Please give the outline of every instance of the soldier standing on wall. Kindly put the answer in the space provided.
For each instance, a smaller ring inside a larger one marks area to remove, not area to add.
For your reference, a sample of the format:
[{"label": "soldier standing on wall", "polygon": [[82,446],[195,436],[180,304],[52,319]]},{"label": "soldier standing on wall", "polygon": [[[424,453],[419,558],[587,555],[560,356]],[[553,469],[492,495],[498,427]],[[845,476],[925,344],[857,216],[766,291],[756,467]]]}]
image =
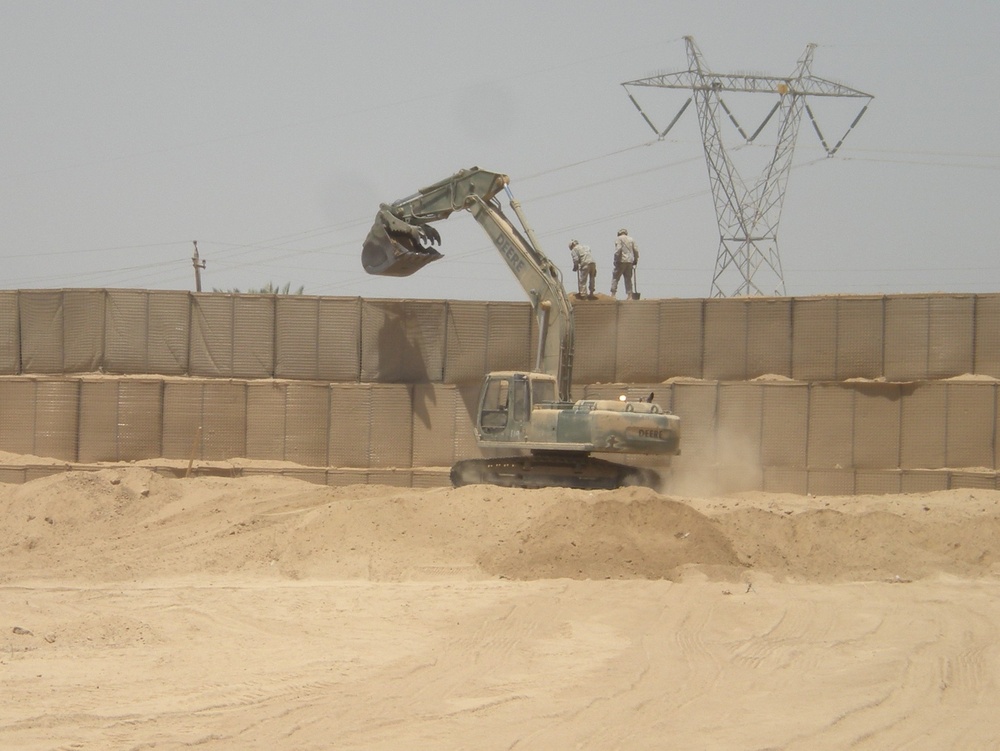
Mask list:
[{"label": "soldier standing on wall", "polygon": [[611,289],[611,297],[616,295],[619,279],[624,278],[626,299],[631,300],[635,299],[633,292],[633,274],[634,266],[638,264],[639,254],[637,244],[628,234],[627,229],[623,228],[618,231],[615,244],[614,261],[614,268]]},{"label": "soldier standing on wall", "polygon": [[592,299],[595,295],[596,271],[596,263],[593,259],[591,249],[575,240],[571,240],[569,247],[573,261],[573,270],[578,274],[578,293],[580,297],[586,296]]}]

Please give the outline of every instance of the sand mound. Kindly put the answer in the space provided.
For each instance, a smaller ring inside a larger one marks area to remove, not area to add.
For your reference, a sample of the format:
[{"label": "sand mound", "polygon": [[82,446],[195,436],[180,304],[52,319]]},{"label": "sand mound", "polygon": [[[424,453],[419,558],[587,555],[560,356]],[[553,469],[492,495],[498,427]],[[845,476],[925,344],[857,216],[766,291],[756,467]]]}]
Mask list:
[{"label": "sand mound", "polygon": [[540,516],[516,531],[512,539],[502,541],[479,557],[478,563],[489,573],[507,578],[522,579],[568,578],[583,579],[674,579],[683,567],[691,565],[738,566],[739,562],[732,544],[717,525],[704,515],[677,501],[660,497],[648,491],[625,490],[602,494],[593,502],[572,496],[553,503]]},{"label": "sand mound", "polygon": [[711,502],[695,498],[669,498],[638,488],[599,493],[559,489],[534,491],[479,487],[414,490],[374,486],[326,487],[278,477],[168,479],[137,467],[55,475],[19,486],[0,486],[2,579],[66,577],[95,581],[206,573],[249,573],[283,577],[394,581],[443,578],[570,579],[678,579],[693,568],[711,572],[713,576],[742,577],[750,571],[808,581],[917,579],[941,573],[970,577],[990,574],[999,562],[995,540],[1000,539],[1000,493],[955,491],[930,496],[873,498],[866,504],[839,499],[744,497]]},{"label": "sand mound", "polygon": [[754,510],[734,512],[719,519],[728,536],[739,540],[741,562],[756,569],[798,579],[817,582],[882,580],[886,581],[911,580],[943,573],[974,577],[989,574],[998,561],[996,541],[1000,528],[1000,519],[993,517],[942,523],[932,519],[906,518],[882,510],[855,514],[827,509],[806,511],[790,515]]},{"label": "sand mound", "polygon": [[264,475],[167,479],[136,466],[56,475],[19,485],[0,485],[0,671],[5,687],[0,748],[398,749],[403,748],[662,748],[667,737],[671,748],[995,748],[998,689],[1000,492],[975,490],[916,495],[822,498],[763,494],[667,497],[637,487],[613,492],[525,491],[486,487],[423,490],[370,486],[335,488]]}]

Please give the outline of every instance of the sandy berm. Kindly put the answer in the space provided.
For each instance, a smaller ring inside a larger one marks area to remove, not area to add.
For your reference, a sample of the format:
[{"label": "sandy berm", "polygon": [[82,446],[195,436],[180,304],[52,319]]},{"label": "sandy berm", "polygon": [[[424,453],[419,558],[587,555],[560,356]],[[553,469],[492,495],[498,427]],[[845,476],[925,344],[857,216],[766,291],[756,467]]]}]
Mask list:
[{"label": "sandy berm", "polygon": [[661,495],[643,488],[604,492],[468,488],[406,489],[375,486],[326,487],[273,476],[170,479],[136,466],[67,473],[0,488],[0,749],[538,749],[1000,749],[1000,492],[964,489],[920,495],[823,498],[750,494],[705,497]]}]

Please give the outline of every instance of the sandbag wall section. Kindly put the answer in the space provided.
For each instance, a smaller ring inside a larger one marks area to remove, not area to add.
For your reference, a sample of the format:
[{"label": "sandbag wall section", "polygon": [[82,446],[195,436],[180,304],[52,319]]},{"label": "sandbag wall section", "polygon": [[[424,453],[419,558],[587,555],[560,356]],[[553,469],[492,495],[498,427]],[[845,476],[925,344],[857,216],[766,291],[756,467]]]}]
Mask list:
[{"label": "sandbag wall section", "polygon": [[[100,373],[255,379],[260,378],[337,382],[464,384],[477,381],[489,370],[531,368],[537,335],[528,303],[365,299],[138,290],[65,290],[0,291],[0,375]],[[974,374],[1000,378],[1000,294],[798,298],[752,298],[581,302],[577,304],[574,382],[582,386],[599,382],[656,382],[678,377],[737,382],[771,374],[808,382],[871,379],[922,381]]]},{"label": "sandbag wall section", "polygon": [[[479,387],[444,384],[336,384],[296,381],[75,376],[47,377],[9,376],[0,378],[0,403],[7,405],[0,427],[0,451],[56,458],[69,463],[125,462],[157,458],[206,461],[246,459],[357,471],[420,470],[450,466],[456,459],[482,455],[473,440],[472,420]],[[682,418],[684,453],[674,461],[678,470],[727,474],[744,467],[748,473],[736,479],[741,488],[785,492],[840,493],[915,492],[959,486],[995,487],[1000,461],[998,386],[995,382],[958,380],[911,383],[758,381],[724,382],[678,379],[670,383],[591,385],[580,395],[587,398],[644,397],[649,395]]]},{"label": "sandbag wall section", "polygon": [[670,384],[597,384],[584,389],[586,398],[615,398],[621,394],[638,399],[653,393],[658,403],[682,417],[682,454],[673,460],[676,470],[709,476],[716,488],[731,485],[732,490],[759,489],[775,492],[831,494],[922,492],[959,487],[1000,488],[1000,385],[991,380],[963,379],[899,383],[858,381],[805,383],[782,379],[738,382],[712,382],[679,378]]},{"label": "sandbag wall section", "polygon": [[[446,466],[455,458],[477,455],[470,424],[479,379],[485,370],[529,368],[536,337],[527,304],[232,295],[116,290],[49,290],[0,294],[0,338],[5,344],[0,366],[49,373],[105,371],[186,376],[177,381],[135,378],[108,382],[50,378],[15,378],[1,389],[0,450],[82,461],[112,461],[155,456],[209,460],[240,456],[353,469]],[[939,382],[971,373],[995,378],[998,368],[998,296],[935,295],[927,296],[597,302],[577,305],[577,371],[577,396],[652,391],[684,419],[685,461],[711,466],[730,461],[738,448],[761,461],[764,489],[803,492],[924,490],[961,483],[993,487],[996,467],[996,387],[991,382]],[[777,415],[787,435],[804,435],[805,454],[766,439],[766,421]],[[886,380],[898,380],[876,402],[858,396],[864,385],[850,385],[851,379]],[[805,430],[801,430],[801,396],[778,397],[762,389],[807,387]],[[369,387],[387,381],[404,389],[393,399],[384,391],[371,407]],[[799,384],[750,382],[764,377],[801,379]],[[865,458],[873,445],[881,452],[877,463]],[[147,400],[159,388],[159,410]],[[734,413],[744,427],[733,431]],[[409,456],[397,445],[409,441]],[[610,380],[626,386],[600,386]]]}]

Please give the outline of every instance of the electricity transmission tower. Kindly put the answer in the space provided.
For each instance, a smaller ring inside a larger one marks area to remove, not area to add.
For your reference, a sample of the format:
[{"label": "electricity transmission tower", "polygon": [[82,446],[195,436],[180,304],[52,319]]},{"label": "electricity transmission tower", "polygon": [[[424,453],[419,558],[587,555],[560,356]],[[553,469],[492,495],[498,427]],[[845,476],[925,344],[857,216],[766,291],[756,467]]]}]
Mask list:
[{"label": "electricity transmission tower", "polygon": [[[833,156],[866,111],[872,95],[812,75],[811,66],[815,44],[809,44],[789,77],[742,74],[719,74],[708,70],[692,37],[686,36],[688,70],[622,83],[629,97],[644,119],[662,141],[693,100],[696,104],[720,234],[720,241],[711,293],[711,297],[786,294],[777,241],[777,230],[801,115],[806,112],[828,156]],[[722,112],[748,144],[752,144],[771,120],[777,115],[777,140],[771,160],[755,183],[747,185],[726,150],[722,137]],[[806,97],[850,97],[864,100],[863,106],[835,145],[829,147]],[[653,87],[691,90],[691,95],[662,132],[643,110],[630,89],[635,87]],[[778,98],[758,127],[749,136],[721,97],[725,91],[768,95]],[[766,275],[769,281],[758,281]]]}]

